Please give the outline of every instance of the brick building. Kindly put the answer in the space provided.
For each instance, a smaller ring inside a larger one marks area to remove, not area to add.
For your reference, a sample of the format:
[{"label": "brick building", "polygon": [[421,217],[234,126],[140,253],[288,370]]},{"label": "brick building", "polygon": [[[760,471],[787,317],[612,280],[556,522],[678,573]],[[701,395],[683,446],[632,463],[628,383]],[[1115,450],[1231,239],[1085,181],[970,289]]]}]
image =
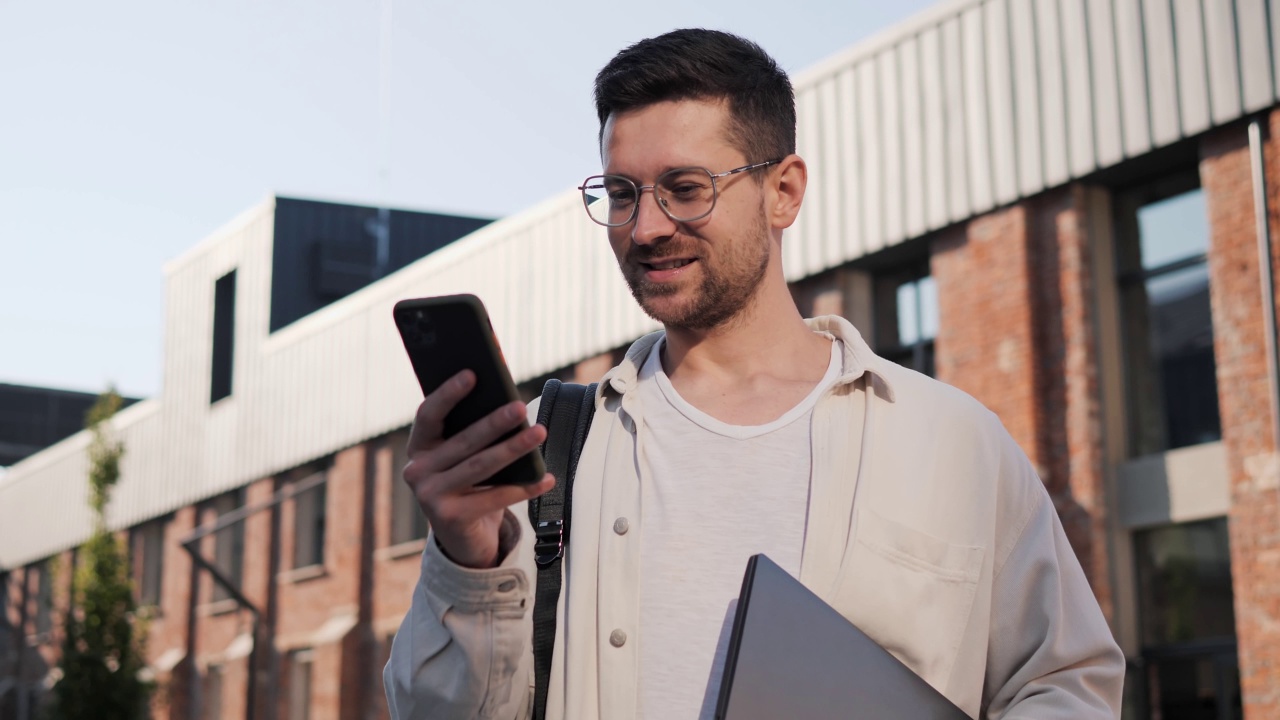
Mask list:
[{"label": "brick building", "polygon": [[[1280,501],[1274,320],[1280,173],[1280,26],[1264,0],[1134,3],[1117,0],[955,0],[796,76],[801,154],[810,162],[811,184],[802,217],[784,240],[785,265],[802,311],[847,315],[881,354],[963,388],[997,413],[1038,468],[1129,663],[1127,718],[1280,717]],[[546,377],[597,379],[630,341],[654,326],[632,304],[601,234],[572,192],[479,230],[327,305],[277,323],[272,256],[280,263],[276,202],[254,209],[168,267],[165,379],[162,395],[121,412],[114,426],[128,448],[111,521],[132,543],[140,598],[156,608],[148,654],[163,688],[155,715],[176,718],[384,718],[380,669],[417,577],[425,524],[398,476],[408,424],[420,396],[390,321],[390,305],[405,297],[472,291],[484,299],[522,392],[534,394]],[[25,718],[53,662],[74,547],[88,535],[87,512],[75,508],[85,468],[81,434],[16,465],[0,484],[0,719]],[[217,584],[184,547],[207,559],[231,589]]]}]

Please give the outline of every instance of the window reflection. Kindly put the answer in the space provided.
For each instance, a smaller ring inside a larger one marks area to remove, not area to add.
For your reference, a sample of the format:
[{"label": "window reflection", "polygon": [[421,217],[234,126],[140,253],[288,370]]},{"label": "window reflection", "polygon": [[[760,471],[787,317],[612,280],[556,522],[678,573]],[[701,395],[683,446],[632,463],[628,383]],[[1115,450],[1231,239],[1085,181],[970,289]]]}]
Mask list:
[{"label": "window reflection", "polygon": [[1218,408],[1207,260],[1208,231],[1203,192],[1198,188],[1185,189],[1196,180],[1188,176],[1179,185],[1148,188],[1118,198],[1118,253],[1128,396],[1130,455],[1140,456],[1221,439]]}]

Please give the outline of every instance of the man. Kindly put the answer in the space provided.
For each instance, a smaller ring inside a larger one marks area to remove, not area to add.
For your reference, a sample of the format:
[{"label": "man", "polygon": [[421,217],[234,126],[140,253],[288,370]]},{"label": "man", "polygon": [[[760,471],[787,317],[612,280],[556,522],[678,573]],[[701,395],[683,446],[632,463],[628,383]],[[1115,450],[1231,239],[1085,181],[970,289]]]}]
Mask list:
[{"label": "man", "polygon": [[[1124,664],[1039,479],[997,419],[965,394],[874,356],[852,325],[837,317],[803,320],[788,290],[780,260],[783,234],[799,213],[808,178],[805,162],[794,154],[795,114],[791,82],[760,48],[731,34],[684,29],[639,43],[619,53],[596,77],[603,173],[584,182],[586,211],[604,227],[635,300],[666,329],[639,340],[601,382],[595,418],[578,467],[547,710],[547,718],[709,718],[714,710],[735,599],[747,557],[764,551],[973,717],[1117,718]],[[515,403],[444,442],[440,421],[475,380],[466,372],[424,400],[415,420],[405,474],[432,526],[411,611],[396,638],[384,680],[395,718],[524,718],[531,703],[532,536],[523,503],[552,487],[551,476],[532,486],[475,490],[475,484],[540,443],[546,431],[536,425],[489,449],[483,448],[527,417]]]}]

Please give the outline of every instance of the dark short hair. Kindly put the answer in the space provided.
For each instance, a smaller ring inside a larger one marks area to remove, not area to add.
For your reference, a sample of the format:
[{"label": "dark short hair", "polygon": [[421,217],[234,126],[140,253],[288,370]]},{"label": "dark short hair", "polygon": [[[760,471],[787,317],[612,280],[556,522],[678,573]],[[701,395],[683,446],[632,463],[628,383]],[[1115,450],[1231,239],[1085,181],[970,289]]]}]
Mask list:
[{"label": "dark short hair", "polygon": [[605,123],[611,115],[645,107],[663,101],[698,99],[727,99],[731,119],[730,142],[752,162],[780,159],[795,152],[796,118],[794,92],[788,76],[764,50],[753,42],[726,32],[702,29],[681,29],[638,42],[619,52],[596,76],[594,93],[602,143]]}]

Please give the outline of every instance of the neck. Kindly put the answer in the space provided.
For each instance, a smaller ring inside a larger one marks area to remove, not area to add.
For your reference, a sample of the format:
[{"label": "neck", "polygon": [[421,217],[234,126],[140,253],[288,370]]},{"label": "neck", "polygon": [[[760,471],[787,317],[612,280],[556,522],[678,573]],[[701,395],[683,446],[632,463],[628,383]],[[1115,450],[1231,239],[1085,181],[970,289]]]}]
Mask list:
[{"label": "neck", "polygon": [[730,320],[714,328],[703,330],[668,327],[663,362],[664,370],[673,382],[697,376],[708,376],[730,381],[741,381],[764,373],[771,374],[782,368],[825,368],[830,346],[828,341],[814,333],[805,323],[784,282],[779,278],[777,282],[766,282],[747,307]]}]

